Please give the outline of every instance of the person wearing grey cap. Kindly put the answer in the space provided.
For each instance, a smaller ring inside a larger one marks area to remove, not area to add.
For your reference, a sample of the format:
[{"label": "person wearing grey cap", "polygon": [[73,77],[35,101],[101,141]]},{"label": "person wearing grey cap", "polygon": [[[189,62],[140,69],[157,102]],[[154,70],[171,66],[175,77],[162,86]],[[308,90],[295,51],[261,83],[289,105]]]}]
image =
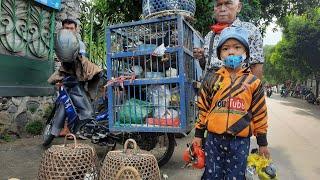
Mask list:
[{"label": "person wearing grey cap", "polygon": [[86,51],[86,47],[77,31],[77,26],[78,26],[77,22],[71,19],[64,19],[62,22],[62,28],[65,29],[69,30],[77,34],[78,40],[79,38],[79,43],[80,47],[79,54],[82,55],[87,56]]},{"label": "person wearing grey cap", "polygon": [[249,152],[250,142],[250,136],[255,135],[259,148],[259,153],[269,158],[270,154],[268,149],[267,134],[268,123],[267,110],[262,82],[251,72],[249,67],[243,68],[243,64],[251,56],[249,42],[248,43],[249,34],[246,29],[239,27],[227,27],[221,32],[219,41],[217,45],[216,55],[220,60],[224,62],[222,67],[215,72],[209,71],[204,79],[201,87],[199,91],[198,102],[199,116],[195,126],[195,136],[192,143],[202,147],[202,140],[206,131],[208,131],[205,144],[206,160],[205,170],[201,179],[231,179],[244,180]]},{"label": "person wearing grey cap", "polygon": [[249,35],[249,40],[250,52],[251,56],[247,60],[253,74],[262,80],[263,72],[263,65],[264,61],[263,50],[263,43],[262,36],[259,30],[256,26],[251,23],[241,21],[237,16],[240,12],[242,8],[242,4],[240,0],[215,0],[214,7],[215,21],[217,22],[211,26],[211,30],[205,37],[205,41],[204,48],[196,48],[193,50],[195,59],[198,59],[202,69],[209,70],[216,70],[223,65],[223,62],[219,60],[216,54],[216,48],[219,41],[221,31],[225,28],[230,26],[237,27],[241,27],[247,30]]}]

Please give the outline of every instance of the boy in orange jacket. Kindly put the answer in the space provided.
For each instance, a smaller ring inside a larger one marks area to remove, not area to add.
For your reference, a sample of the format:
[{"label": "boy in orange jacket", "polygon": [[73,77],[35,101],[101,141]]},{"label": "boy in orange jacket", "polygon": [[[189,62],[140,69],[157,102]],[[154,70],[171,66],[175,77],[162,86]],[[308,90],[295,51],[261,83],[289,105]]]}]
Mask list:
[{"label": "boy in orange jacket", "polygon": [[217,54],[219,58],[224,61],[224,66],[215,72],[208,72],[202,84],[199,94],[198,104],[199,112],[199,117],[196,123],[195,137],[193,143],[201,145],[204,134],[207,129],[208,135],[205,143],[206,165],[202,179],[208,180],[219,179],[245,179],[245,172],[247,164],[247,157],[249,153],[250,141],[250,136],[255,135],[259,146],[259,152],[269,158],[269,152],[267,146],[267,110],[262,83],[257,77],[252,74],[249,68],[243,68],[243,65],[250,55],[248,40],[248,32],[244,29],[240,27],[229,27],[222,31],[217,48]]}]

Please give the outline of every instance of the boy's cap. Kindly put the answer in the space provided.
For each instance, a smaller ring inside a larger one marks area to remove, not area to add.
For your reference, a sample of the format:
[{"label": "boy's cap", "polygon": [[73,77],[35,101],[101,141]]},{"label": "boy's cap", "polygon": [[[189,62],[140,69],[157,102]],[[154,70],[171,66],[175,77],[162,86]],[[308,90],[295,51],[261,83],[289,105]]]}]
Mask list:
[{"label": "boy's cap", "polygon": [[220,39],[217,48],[217,55],[219,59],[221,59],[220,54],[222,45],[228,40],[231,39],[235,39],[239,41],[245,48],[247,52],[247,58],[249,58],[250,53],[248,40],[249,36],[248,31],[245,29],[241,27],[227,27],[222,31],[220,35]]}]

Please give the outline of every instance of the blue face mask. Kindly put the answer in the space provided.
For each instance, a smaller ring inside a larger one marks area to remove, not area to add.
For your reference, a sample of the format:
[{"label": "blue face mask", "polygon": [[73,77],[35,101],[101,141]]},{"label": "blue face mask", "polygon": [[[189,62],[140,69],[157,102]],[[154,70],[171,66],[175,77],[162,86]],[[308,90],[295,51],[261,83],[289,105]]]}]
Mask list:
[{"label": "blue face mask", "polygon": [[231,55],[233,56],[229,56],[225,58],[224,62],[225,66],[232,69],[236,69],[236,68],[240,67],[245,58],[244,56],[238,55]]}]

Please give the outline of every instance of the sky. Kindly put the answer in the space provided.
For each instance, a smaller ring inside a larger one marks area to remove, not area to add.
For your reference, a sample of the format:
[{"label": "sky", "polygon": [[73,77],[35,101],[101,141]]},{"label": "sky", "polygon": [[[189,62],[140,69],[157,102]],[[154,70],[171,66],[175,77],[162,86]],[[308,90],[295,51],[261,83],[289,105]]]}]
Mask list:
[{"label": "sky", "polygon": [[[263,40],[264,41],[264,45],[274,45],[281,40],[282,35],[282,31],[275,23],[271,23],[267,28],[265,36]],[[273,28],[275,28],[276,26],[277,31],[273,32]]]}]

